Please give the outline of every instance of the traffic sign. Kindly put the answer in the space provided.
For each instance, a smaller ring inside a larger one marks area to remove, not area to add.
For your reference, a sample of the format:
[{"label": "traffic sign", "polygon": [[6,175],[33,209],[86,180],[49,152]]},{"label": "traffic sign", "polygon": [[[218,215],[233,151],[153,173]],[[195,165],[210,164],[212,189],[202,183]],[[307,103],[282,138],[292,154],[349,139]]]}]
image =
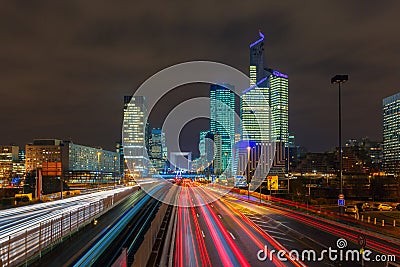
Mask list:
[{"label": "traffic sign", "polygon": [[344,199],[344,194],[339,194],[338,198],[340,199]]},{"label": "traffic sign", "polygon": [[266,177],[268,178],[268,189],[271,190],[278,190],[279,187],[278,182],[278,176],[270,176]]},{"label": "traffic sign", "polygon": [[343,199],[338,199],[338,206],[345,206],[345,200]]}]

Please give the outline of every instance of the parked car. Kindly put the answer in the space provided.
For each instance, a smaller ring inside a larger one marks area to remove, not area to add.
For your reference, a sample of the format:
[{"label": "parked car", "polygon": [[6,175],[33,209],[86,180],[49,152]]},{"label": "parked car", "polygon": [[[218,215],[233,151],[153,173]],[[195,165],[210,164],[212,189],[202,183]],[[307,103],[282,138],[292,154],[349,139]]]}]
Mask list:
[{"label": "parked car", "polygon": [[393,209],[393,207],[392,206],[385,204],[377,203],[375,204],[374,205],[373,210],[382,211],[392,211]]},{"label": "parked car", "polygon": [[366,202],[362,203],[364,202],[359,202],[361,203],[357,203],[356,205],[359,211],[368,211],[372,210],[372,208],[370,204]]},{"label": "parked car", "polygon": [[400,211],[400,205],[399,203],[396,207],[397,210]]},{"label": "parked car", "polygon": [[358,213],[358,209],[356,205],[347,205],[345,209],[345,213],[348,214],[356,214]]}]

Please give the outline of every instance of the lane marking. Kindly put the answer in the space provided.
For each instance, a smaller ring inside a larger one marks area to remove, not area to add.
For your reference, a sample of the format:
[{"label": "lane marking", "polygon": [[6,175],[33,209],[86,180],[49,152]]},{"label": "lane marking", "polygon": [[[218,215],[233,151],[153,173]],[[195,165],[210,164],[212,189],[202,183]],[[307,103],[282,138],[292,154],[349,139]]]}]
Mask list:
[{"label": "lane marking", "polygon": [[274,231],[267,229],[268,230],[264,229],[264,231],[268,233],[279,234],[286,236],[286,234],[281,232]]},{"label": "lane marking", "polygon": [[262,224],[262,226],[268,228],[272,229],[276,229],[280,226],[276,225],[278,226],[274,226],[267,224]]},{"label": "lane marking", "polygon": [[295,242],[293,240],[285,238],[278,236],[271,235],[272,237],[276,239],[283,240],[291,242]]},{"label": "lane marking", "polygon": [[229,233],[234,240],[236,239],[232,233],[230,231]]},{"label": "lane marking", "polygon": [[262,218],[256,218],[249,216],[250,219],[254,221],[262,222],[266,222],[267,221],[260,219]]},{"label": "lane marking", "polygon": [[222,218],[220,214],[219,213],[218,216],[221,220]]},{"label": "lane marking", "polygon": [[197,217],[199,217],[199,215],[200,214],[196,213]]},{"label": "lane marking", "polygon": [[203,238],[205,238],[205,234],[204,234],[203,230],[201,231],[202,233]]}]

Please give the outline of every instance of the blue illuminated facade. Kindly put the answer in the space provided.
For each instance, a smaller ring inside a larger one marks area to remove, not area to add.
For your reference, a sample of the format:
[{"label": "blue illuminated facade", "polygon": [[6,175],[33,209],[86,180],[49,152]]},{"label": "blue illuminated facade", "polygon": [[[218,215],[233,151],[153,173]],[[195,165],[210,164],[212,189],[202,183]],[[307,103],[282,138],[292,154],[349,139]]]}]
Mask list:
[{"label": "blue illuminated facade", "polygon": [[250,45],[250,64],[249,68],[250,86],[247,90],[243,91],[242,98],[242,111],[241,109],[243,128],[243,140],[251,140],[259,143],[264,142],[282,142],[287,144],[288,140],[288,85],[289,77],[285,74],[273,69],[265,67],[264,56],[264,35],[259,31],[260,38]]},{"label": "blue illuminated facade", "polygon": [[214,84],[210,86],[210,115],[211,113],[210,128],[211,132],[218,134],[221,138],[221,147],[216,146],[217,154],[221,154],[221,166],[214,165],[216,171],[217,170],[221,173],[225,171],[228,177],[232,175],[233,160],[232,153],[234,144],[235,132],[235,97],[233,85],[225,84]]},{"label": "blue illuminated facade", "polygon": [[252,178],[258,181],[265,179],[266,175],[277,175],[282,177],[286,159],[284,151],[288,143],[288,83],[289,79],[288,75],[276,70],[266,67],[267,65],[264,60],[264,44],[265,36],[259,31],[259,38],[250,45],[250,56],[249,75],[250,81],[249,88],[243,91],[241,97],[242,135],[242,143],[237,145],[238,161],[236,175],[244,175],[249,161],[252,174]]}]

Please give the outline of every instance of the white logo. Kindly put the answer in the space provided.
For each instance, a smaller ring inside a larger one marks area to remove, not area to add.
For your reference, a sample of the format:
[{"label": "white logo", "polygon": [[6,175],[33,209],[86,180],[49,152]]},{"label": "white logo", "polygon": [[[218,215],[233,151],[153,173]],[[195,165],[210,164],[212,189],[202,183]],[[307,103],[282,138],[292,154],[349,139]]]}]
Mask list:
[{"label": "white logo", "polygon": [[366,262],[374,261],[377,262],[386,262],[384,261],[395,262],[397,257],[394,255],[377,254],[374,258],[371,258],[372,251],[367,249],[360,251],[356,249],[343,249],[347,247],[347,240],[343,238],[339,238],[336,243],[338,249],[330,247],[319,252],[314,250],[302,250],[304,251],[293,250],[289,251],[283,250],[268,249],[267,245],[264,246],[264,249],[259,250],[257,254],[258,261],[264,261],[268,260],[273,261],[274,256],[281,261],[287,261],[287,259],[291,259],[297,261],[320,262],[326,260],[333,261],[331,262],[340,261],[354,261],[358,262],[362,260]]},{"label": "white logo", "polygon": [[347,240],[343,238],[339,238],[336,243],[337,247],[340,249],[347,247]]}]

